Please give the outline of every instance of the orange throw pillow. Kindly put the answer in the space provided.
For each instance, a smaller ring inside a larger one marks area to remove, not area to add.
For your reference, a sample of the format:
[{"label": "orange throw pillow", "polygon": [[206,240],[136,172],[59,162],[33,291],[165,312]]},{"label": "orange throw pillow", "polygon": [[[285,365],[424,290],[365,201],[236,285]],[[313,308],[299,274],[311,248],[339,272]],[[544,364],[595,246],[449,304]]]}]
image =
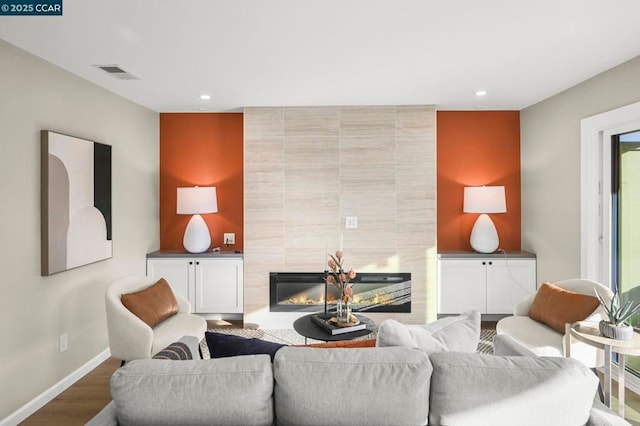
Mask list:
[{"label": "orange throw pillow", "polygon": [[158,282],[138,292],[122,294],[121,299],[124,306],[149,326],[153,327],[178,312],[177,301],[168,283],[164,279],[160,279]]},{"label": "orange throw pillow", "polygon": [[565,332],[565,324],[584,320],[599,306],[599,302],[596,297],[573,292],[559,287],[547,282],[541,285],[536,294],[529,312],[529,317],[537,321],[546,324],[563,335]]},{"label": "orange throw pillow", "polygon": [[337,341],[321,343],[302,345],[291,345],[294,346],[306,347],[323,348],[368,348],[376,346],[376,339],[363,339],[365,340],[345,341]]}]

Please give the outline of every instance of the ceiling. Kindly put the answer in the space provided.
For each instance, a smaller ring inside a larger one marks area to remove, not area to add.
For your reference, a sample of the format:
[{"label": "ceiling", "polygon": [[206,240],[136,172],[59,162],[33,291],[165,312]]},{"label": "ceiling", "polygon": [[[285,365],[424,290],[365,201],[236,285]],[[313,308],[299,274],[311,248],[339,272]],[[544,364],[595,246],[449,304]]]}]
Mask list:
[{"label": "ceiling", "polygon": [[[612,67],[640,55],[640,1],[636,0],[291,0],[199,0],[177,1],[137,0],[63,0],[63,16],[0,16],[0,38],[117,94],[158,112],[201,111],[239,111],[246,106],[377,105],[433,104],[442,110],[519,110],[551,96]],[[114,64],[136,76],[136,80],[118,80],[93,65]],[[474,95],[480,88],[489,92],[484,97]],[[210,94],[211,100],[200,100],[200,94]]]}]

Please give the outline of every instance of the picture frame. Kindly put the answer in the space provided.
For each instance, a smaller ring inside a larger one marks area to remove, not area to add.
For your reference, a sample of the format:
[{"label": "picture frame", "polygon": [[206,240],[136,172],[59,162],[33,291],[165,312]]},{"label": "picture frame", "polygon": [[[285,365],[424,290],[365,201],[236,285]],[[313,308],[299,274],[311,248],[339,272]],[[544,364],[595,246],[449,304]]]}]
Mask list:
[{"label": "picture frame", "polygon": [[85,139],[42,129],[41,134],[41,268],[43,277],[111,258],[113,250],[112,239],[111,146]]}]

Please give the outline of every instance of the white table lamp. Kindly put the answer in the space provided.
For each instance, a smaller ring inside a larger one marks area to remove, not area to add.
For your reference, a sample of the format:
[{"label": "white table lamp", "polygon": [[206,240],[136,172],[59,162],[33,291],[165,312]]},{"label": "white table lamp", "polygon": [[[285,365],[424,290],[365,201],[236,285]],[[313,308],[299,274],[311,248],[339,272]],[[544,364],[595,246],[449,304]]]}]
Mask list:
[{"label": "white table lamp", "polygon": [[496,228],[494,224],[487,213],[506,213],[506,207],[505,190],[504,186],[482,186],[480,187],[464,187],[464,204],[463,209],[464,213],[481,213],[473,226],[470,238],[471,247],[477,252],[484,253],[493,253],[499,248],[499,240]]},{"label": "white table lamp", "polygon": [[186,228],[183,240],[184,248],[191,253],[201,253],[207,251],[211,243],[211,238],[209,230],[201,214],[214,213],[218,211],[217,204],[216,187],[199,187],[181,187],[177,188],[177,214],[189,214],[193,215]]}]

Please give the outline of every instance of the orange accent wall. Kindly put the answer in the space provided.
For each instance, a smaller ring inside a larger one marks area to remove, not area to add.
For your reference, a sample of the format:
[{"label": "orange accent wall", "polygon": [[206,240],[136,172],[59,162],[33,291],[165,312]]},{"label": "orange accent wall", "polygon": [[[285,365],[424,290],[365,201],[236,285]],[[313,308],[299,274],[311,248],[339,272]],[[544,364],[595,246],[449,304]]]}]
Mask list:
[{"label": "orange accent wall", "polygon": [[243,250],[243,113],[160,113],[160,219],[160,250],[184,250],[182,241],[186,227],[191,215],[176,215],[176,196],[177,188],[183,186],[216,186],[218,209],[218,213],[202,215],[211,232],[212,247],[223,246],[223,232],[235,232],[236,244],[230,247],[231,250]]},{"label": "orange accent wall", "polygon": [[518,111],[438,111],[437,116],[437,244],[439,250],[471,250],[469,241],[471,230],[478,214],[463,214],[463,190],[464,186],[505,185],[507,214],[489,214],[497,229],[500,242],[500,248],[508,250],[521,250],[521,191],[520,168],[520,119]]}]

